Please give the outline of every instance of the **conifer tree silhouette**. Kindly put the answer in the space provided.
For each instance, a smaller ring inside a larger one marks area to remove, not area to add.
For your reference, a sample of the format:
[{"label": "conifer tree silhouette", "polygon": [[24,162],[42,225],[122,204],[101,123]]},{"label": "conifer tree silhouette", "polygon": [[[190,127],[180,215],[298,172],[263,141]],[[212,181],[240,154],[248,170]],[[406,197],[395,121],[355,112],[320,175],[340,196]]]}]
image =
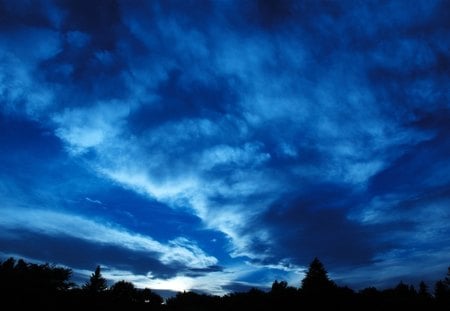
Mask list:
[{"label": "conifer tree silhouette", "polygon": [[448,271],[446,276],[444,280],[440,280],[435,283],[434,295],[438,304],[447,308],[449,308],[450,306],[450,267],[448,267]]},{"label": "conifer tree silhouette", "polygon": [[450,267],[448,267],[447,275],[446,276],[444,280],[444,282],[448,289],[450,290]]},{"label": "conifer tree silhouette", "polygon": [[427,284],[423,281],[421,281],[419,285],[419,290],[418,292],[419,296],[426,298],[427,298],[431,295],[429,293]]},{"label": "conifer tree silhouette", "polygon": [[107,284],[106,279],[102,276],[101,271],[101,267],[97,266],[94,273],[91,276],[88,282],[83,286],[83,290],[90,293],[99,293],[105,291],[107,288]]},{"label": "conifer tree silhouette", "polygon": [[301,290],[306,294],[317,294],[329,291],[336,287],[335,283],[329,279],[328,274],[324,266],[320,260],[316,257],[310,264],[307,272],[304,279],[303,278],[302,283]]}]

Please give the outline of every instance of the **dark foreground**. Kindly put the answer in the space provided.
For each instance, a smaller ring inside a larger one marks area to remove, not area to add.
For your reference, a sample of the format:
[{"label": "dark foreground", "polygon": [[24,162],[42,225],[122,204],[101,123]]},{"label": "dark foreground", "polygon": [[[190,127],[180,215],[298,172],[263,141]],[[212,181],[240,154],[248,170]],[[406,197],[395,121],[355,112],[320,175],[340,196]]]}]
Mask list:
[{"label": "dark foreground", "polygon": [[330,280],[324,267],[316,257],[311,264],[308,271],[299,288],[291,287],[285,282],[274,282],[270,291],[262,291],[254,288],[247,292],[233,293],[221,297],[189,292],[179,293],[175,296],[164,301],[162,297],[149,289],[138,289],[130,282],[120,281],[109,287],[102,276],[100,266],[96,269],[87,283],[80,287],[70,282],[71,270],[46,264],[33,264],[11,258],[0,263],[0,297],[2,309],[14,309],[18,308],[71,310],[91,308],[102,310],[112,309],[139,310],[300,310],[324,309],[333,310],[450,310],[450,267],[445,278],[436,282],[431,291],[423,281],[416,289],[413,285],[400,283],[394,288],[380,291],[373,287],[356,292],[347,287],[340,287]]}]

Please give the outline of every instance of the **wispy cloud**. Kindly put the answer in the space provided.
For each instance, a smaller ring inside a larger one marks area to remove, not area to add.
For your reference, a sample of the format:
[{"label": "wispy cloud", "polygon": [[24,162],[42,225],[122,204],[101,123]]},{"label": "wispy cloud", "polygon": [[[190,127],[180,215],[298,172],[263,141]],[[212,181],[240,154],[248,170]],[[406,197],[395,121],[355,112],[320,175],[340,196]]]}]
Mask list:
[{"label": "wispy cloud", "polygon": [[102,205],[104,204],[99,200],[93,199],[92,199],[88,197],[86,197],[85,200],[91,203]]},{"label": "wispy cloud", "polygon": [[41,233],[52,236],[59,236],[63,235],[89,241],[91,243],[99,243],[119,246],[134,251],[145,252],[151,257],[155,257],[164,264],[178,264],[182,267],[193,268],[205,268],[217,264],[217,259],[212,256],[209,256],[194,243],[184,238],[180,238],[170,241],[165,245],[147,236],[130,232],[114,224],[101,224],[99,221],[87,219],[81,216],[73,215],[54,211],[14,207],[16,208],[5,208],[0,211],[2,217],[0,223],[2,230],[13,230],[18,229]]}]

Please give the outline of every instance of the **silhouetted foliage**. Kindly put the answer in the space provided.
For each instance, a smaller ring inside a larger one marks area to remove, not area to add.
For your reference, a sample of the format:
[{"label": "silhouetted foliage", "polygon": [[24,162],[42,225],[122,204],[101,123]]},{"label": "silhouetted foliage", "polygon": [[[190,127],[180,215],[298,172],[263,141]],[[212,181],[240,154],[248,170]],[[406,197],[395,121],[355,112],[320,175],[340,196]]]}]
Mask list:
[{"label": "silhouetted foliage", "polygon": [[428,287],[424,281],[421,281],[419,284],[419,289],[418,294],[422,297],[427,297],[427,298],[431,296],[428,290]]},{"label": "silhouetted foliage", "polygon": [[196,292],[183,292],[176,295],[176,296],[167,300],[167,308],[170,310],[213,310],[220,302],[220,298],[216,296],[194,293]]},{"label": "silhouetted foliage", "polygon": [[419,285],[419,289],[417,294],[418,306],[420,307],[424,307],[430,305],[432,301],[432,297],[429,291],[427,284],[423,281],[421,281]]},{"label": "silhouetted foliage", "polygon": [[294,307],[298,305],[298,292],[296,288],[288,286],[288,284],[286,281],[282,281],[278,282],[277,279],[272,285],[270,293],[270,304],[274,306],[286,306]]},{"label": "silhouetted foliage", "polygon": [[112,297],[113,300],[117,303],[122,305],[137,302],[138,298],[137,292],[135,286],[131,283],[123,280],[114,284],[110,289],[110,293]]},{"label": "silhouetted foliage", "polygon": [[[69,281],[72,271],[69,269],[53,266],[48,264],[35,264],[27,263],[21,259],[16,262],[12,257],[0,264],[0,289],[1,297],[3,302],[8,301],[17,305],[26,305],[28,302],[36,304],[41,304],[49,306],[53,306],[57,305],[64,292],[70,289],[74,284]],[[52,300],[47,298],[52,296]]]},{"label": "silhouetted foliage", "polygon": [[442,280],[437,281],[435,285],[434,294],[437,304],[442,308],[447,308],[447,306],[450,310],[450,268],[449,266],[448,271],[446,277]]},{"label": "silhouetted foliage", "polygon": [[335,310],[405,310],[409,309],[430,310],[450,310],[450,267],[445,278],[435,283],[434,296],[429,293],[428,286],[422,281],[418,286],[418,290],[411,284],[400,282],[396,287],[380,291],[374,287],[368,287],[356,293],[351,288],[338,286],[334,281],[330,279],[324,266],[316,257],[311,263],[299,288],[292,287],[285,281],[274,281],[269,292],[254,288],[246,292],[234,292],[221,297],[191,292],[180,293],[164,302],[163,298],[149,289],[138,289],[130,282],[124,280],[116,282],[108,290],[106,280],[101,274],[101,267],[97,267],[87,283],[80,289],[70,282],[71,270],[47,264],[34,264],[10,258],[0,263],[0,301],[10,309],[21,308],[61,309],[65,308],[78,309],[113,309],[117,308],[127,310],[212,310],[216,311],[227,310],[308,310],[316,309]]},{"label": "silhouetted foliage", "polygon": [[93,294],[102,292],[106,290],[107,288],[107,282],[105,278],[101,275],[101,267],[97,266],[94,273],[91,276],[88,282],[83,286],[83,290],[89,293]]},{"label": "silhouetted foliage", "polygon": [[317,257],[310,263],[310,265],[305,277],[302,281],[301,289],[304,295],[316,295],[329,293],[336,288],[336,284],[328,278],[328,273],[324,266]]},{"label": "silhouetted foliage", "polygon": [[402,281],[393,289],[388,289],[383,291],[383,297],[387,305],[393,306],[397,308],[407,308],[414,306],[415,302],[415,298],[418,296],[413,286],[408,285]]},{"label": "silhouetted foliage", "polygon": [[164,300],[161,296],[155,293],[148,288],[146,288],[142,290],[142,291],[138,293],[140,302],[148,305],[154,307],[160,306],[163,304]]}]

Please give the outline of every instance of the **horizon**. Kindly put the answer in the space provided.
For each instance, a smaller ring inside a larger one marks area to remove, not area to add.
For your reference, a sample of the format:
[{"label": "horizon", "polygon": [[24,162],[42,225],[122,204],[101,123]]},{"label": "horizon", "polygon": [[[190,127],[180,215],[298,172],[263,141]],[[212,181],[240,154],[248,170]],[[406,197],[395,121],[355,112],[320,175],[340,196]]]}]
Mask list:
[{"label": "horizon", "polygon": [[[392,286],[378,287],[368,284],[363,288],[355,289],[343,284],[335,282],[326,268],[322,263],[319,258],[315,257],[308,266],[308,270],[314,269],[316,273],[309,276],[310,281],[314,279],[314,283],[322,278],[316,275],[317,271],[325,276],[329,285],[331,285],[337,293],[341,290],[349,290],[356,294],[362,294],[365,292],[374,290],[380,292],[398,291],[401,288],[409,288],[412,294],[426,294],[430,297],[436,298],[436,287],[439,282],[443,282],[448,285],[447,281],[450,274],[450,266],[448,267],[446,276],[442,275],[440,279],[434,280],[431,284],[421,280],[419,284],[412,284],[401,280]],[[79,278],[80,273],[67,266],[58,265],[46,262],[31,262],[21,258],[10,257],[6,260],[13,260],[15,268],[19,267],[20,261],[23,261],[29,267],[34,265],[49,266],[53,269],[58,269],[62,268],[69,271],[69,277],[63,281],[55,278],[54,282],[60,282],[66,284],[67,288],[61,291],[81,290],[86,291],[85,286],[92,283],[92,278],[99,268],[98,278],[105,280],[105,288],[99,290],[97,294],[103,291],[111,291],[118,283],[125,282],[131,283],[136,291],[141,291],[149,287],[140,287],[133,283],[122,279],[116,279],[114,282],[104,277],[101,266],[99,266],[86,277],[85,272],[80,274],[84,277]],[[192,292],[196,294],[223,297],[241,293],[249,293],[253,290],[258,290],[264,293],[273,293],[275,284],[281,285],[278,289],[285,288],[283,289],[292,288],[300,292],[304,291],[304,280],[308,277],[306,272],[297,284],[290,284],[283,280],[274,280],[271,285],[267,287],[243,285],[233,291],[225,292],[218,294],[213,294],[208,291],[194,289],[178,291],[163,289],[151,289],[151,291],[157,294],[165,300],[176,297],[179,294]],[[322,294],[326,295],[327,291],[327,286],[321,288]],[[9,290],[14,289],[16,285],[4,288]],[[3,269],[5,261],[0,261],[0,265]],[[27,284],[21,284],[23,288],[27,288]],[[23,271],[23,266],[17,271]],[[44,281],[42,278],[34,281]],[[10,268],[10,265],[5,266]],[[29,272],[34,270],[27,270]],[[425,290],[425,292],[420,291]]]},{"label": "horizon", "polygon": [[429,284],[441,278],[450,264],[450,1],[288,1],[46,1],[0,1],[0,177],[0,259],[12,257],[67,266],[86,280],[97,265],[104,267],[103,274],[111,283],[122,279],[153,290],[202,291],[219,295],[241,288],[268,288],[277,279],[297,288],[312,258],[319,257],[335,282],[358,290],[369,285],[387,289],[402,281],[416,285],[422,280]]}]

